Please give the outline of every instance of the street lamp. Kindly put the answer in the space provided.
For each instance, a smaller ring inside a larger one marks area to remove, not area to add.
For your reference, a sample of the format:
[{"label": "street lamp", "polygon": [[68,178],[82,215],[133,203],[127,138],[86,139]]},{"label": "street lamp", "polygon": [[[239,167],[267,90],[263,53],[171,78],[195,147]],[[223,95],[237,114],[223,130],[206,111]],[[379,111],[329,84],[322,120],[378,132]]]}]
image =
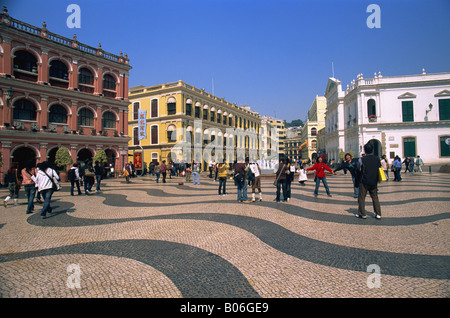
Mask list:
[{"label": "street lamp", "polygon": [[433,106],[431,103],[430,103],[428,107],[430,108],[426,110],[426,115],[428,115],[428,113],[432,110]]}]

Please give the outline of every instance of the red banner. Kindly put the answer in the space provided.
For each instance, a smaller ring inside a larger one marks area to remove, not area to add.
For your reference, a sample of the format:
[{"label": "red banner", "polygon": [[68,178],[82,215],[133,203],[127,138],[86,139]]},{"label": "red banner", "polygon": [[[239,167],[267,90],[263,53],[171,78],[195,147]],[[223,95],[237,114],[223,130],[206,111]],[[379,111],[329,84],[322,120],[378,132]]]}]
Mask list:
[{"label": "red banner", "polygon": [[134,165],[135,169],[142,169],[142,153],[134,153]]}]

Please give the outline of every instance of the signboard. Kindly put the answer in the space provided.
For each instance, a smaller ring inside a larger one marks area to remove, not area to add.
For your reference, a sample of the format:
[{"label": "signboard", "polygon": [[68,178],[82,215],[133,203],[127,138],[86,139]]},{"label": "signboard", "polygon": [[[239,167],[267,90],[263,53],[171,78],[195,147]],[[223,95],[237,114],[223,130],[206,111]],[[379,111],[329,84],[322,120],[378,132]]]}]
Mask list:
[{"label": "signboard", "polygon": [[142,153],[134,153],[134,165],[135,169],[142,169]]},{"label": "signboard", "polygon": [[141,140],[147,138],[146,133],[146,112],[148,111],[143,111],[143,110],[139,108],[138,111],[138,139]]}]

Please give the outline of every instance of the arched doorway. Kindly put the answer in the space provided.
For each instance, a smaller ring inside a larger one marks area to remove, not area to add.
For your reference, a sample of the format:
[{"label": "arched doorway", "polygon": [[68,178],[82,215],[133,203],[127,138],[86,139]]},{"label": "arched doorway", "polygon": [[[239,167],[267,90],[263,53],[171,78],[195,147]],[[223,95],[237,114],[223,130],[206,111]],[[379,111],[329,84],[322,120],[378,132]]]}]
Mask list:
[{"label": "arched doorway", "polygon": [[380,141],[375,139],[372,139],[368,141],[370,142],[368,143],[372,143],[373,149],[373,154],[376,156],[381,157],[382,153],[381,154],[382,150],[381,143]]},{"label": "arched doorway", "polygon": [[111,149],[106,149],[105,151],[107,158],[108,162],[107,163],[108,167],[110,163],[113,167],[115,166],[115,162],[116,156],[115,151]]},{"label": "arched doorway", "polygon": [[90,149],[86,148],[82,148],[84,149],[80,149],[77,154],[77,162],[84,163],[85,163],[93,158],[93,154]]},{"label": "arched doorway", "polygon": [[35,164],[36,162],[36,153],[33,149],[29,147],[24,146],[22,147],[16,148],[12,154],[12,164],[15,165],[15,163],[20,171],[24,168],[26,162],[32,160],[30,161],[34,161]]}]

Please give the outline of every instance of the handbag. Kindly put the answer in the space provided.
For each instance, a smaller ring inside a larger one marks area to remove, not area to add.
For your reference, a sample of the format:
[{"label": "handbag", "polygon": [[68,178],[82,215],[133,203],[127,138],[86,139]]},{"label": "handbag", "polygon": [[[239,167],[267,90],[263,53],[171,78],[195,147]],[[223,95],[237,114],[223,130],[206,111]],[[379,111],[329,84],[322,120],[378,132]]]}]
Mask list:
[{"label": "handbag", "polygon": [[379,166],[378,173],[378,183],[381,183],[382,181],[386,181],[387,179],[384,171],[381,166],[380,168]]},{"label": "handbag", "polygon": [[56,181],[56,179],[55,181],[53,176],[51,177],[44,171],[43,171],[45,175],[49,178],[52,183],[52,190],[55,191],[59,191],[61,188],[60,184]]},{"label": "handbag", "polygon": [[299,171],[299,181],[307,181],[307,177],[306,170],[302,169],[300,170]]}]

